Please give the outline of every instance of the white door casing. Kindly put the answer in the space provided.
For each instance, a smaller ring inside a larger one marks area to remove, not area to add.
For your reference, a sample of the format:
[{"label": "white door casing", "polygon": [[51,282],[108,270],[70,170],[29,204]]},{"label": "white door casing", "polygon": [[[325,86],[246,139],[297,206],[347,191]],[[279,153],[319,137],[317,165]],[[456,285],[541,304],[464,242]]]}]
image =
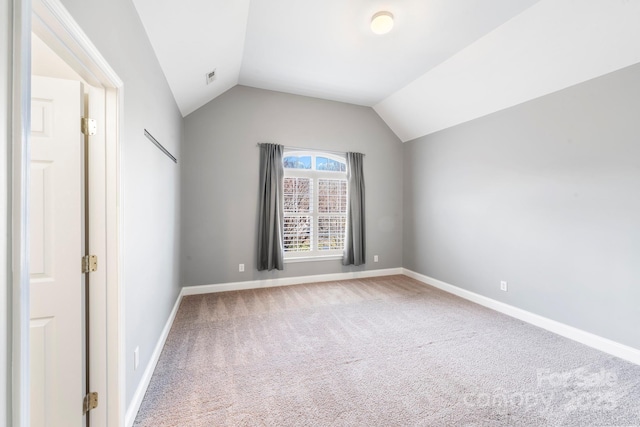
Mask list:
[{"label": "white door casing", "polygon": [[[106,426],[113,427],[124,425],[126,406],[124,388],[124,321],[121,308],[123,303],[121,272],[122,205],[120,199],[123,184],[120,180],[120,141],[122,130],[123,82],[77,24],[60,0],[13,0],[13,18],[4,16],[10,24],[7,30],[11,35],[11,55],[7,55],[9,69],[12,73],[9,101],[11,145],[10,177],[11,181],[10,210],[10,236],[12,301],[7,301],[11,308],[10,366],[13,378],[7,400],[8,425],[15,427],[32,427],[29,419],[32,400],[30,394],[30,313],[29,234],[29,203],[30,147],[31,67],[30,24],[33,17],[34,31],[84,79],[92,85],[104,87],[105,105],[104,158],[99,160],[105,165],[106,186],[92,189],[92,194],[102,191],[107,228],[101,234],[106,241],[106,258],[99,261],[99,273],[105,274],[107,301],[102,301],[102,311],[107,317],[102,321],[109,326],[97,329],[108,334],[102,338],[106,345],[108,371],[101,376],[107,379],[107,396],[100,395],[99,409],[104,404],[104,415],[98,423],[92,413],[92,427]],[[0,420],[4,408],[0,404]]]},{"label": "white door casing", "polygon": [[83,275],[81,269],[81,258],[83,254],[83,137],[80,131],[80,120],[83,109],[83,90],[81,82],[33,76],[32,81],[31,172],[30,181],[30,286],[31,320],[30,325],[31,427],[48,426],[79,427],[83,425],[82,402],[84,394],[83,368],[84,348]]}]

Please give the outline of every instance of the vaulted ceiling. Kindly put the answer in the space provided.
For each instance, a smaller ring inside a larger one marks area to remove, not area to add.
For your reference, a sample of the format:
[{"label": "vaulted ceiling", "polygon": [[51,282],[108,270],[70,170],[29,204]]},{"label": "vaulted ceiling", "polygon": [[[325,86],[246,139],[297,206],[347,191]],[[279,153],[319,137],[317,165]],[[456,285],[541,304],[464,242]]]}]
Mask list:
[{"label": "vaulted ceiling", "polygon": [[[373,107],[403,142],[407,141],[579,83],[640,61],[640,1],[613,0],[326,0],[319,2],[304,0],[163,0],[133,0],[182,114],[187,115],[237,84]],[[375,35],[369,27],[372,14],[382,10],[390,11],[395,17],[394,29],[386,35]],[[205,76],[215,69],[216,79],[207,85]]]}]

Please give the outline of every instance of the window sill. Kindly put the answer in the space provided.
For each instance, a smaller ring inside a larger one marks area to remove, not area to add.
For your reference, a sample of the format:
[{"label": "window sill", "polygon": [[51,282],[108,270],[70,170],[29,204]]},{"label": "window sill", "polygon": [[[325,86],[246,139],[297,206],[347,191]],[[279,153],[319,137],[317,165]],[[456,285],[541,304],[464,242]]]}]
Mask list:
[{"label": "window sill", "polygon": [[299,257],[285,258],[283,263],[293,263],[308,262],[323,261],[338,260],[342,260],[343,256],[341,255],[329,255],[327,256],[317,256],[303,257]]}]

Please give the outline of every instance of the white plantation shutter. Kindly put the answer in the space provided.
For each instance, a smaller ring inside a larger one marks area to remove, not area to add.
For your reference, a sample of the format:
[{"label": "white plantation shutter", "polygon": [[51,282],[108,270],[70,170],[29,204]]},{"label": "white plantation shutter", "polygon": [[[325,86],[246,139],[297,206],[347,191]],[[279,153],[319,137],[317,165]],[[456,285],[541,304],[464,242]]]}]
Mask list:
[{"label": "white plantation shutter", "polygon": [[284,247],[285,253],[290,252],[310,252],[312,249],[313,227],[313,216],[308,214],[313,214],[313,179],[306,177],[284,177]]}]

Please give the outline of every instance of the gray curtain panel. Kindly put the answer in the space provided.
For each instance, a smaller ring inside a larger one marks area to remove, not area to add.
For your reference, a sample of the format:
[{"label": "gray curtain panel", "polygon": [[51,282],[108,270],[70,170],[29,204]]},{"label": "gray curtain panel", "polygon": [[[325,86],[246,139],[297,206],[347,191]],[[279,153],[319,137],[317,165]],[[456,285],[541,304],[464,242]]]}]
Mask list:
[{"label": "gray curtain panel", "polygon": [[346,153],[347,165],[347,175],[349,200],[347,204],[347,221],[345,241],[345,249],[342,261],[343,265],[360,265],[365,264],[366,257],[365,254],[365,188],[363,168],[363,159],[364,155],[360,153]]},{"label": "gray curtain panel", "polygon": [[283,230],[283,179],[284,171],[282,158],[283,154],[283,146],[275,144],[264,143],[260,145],[260,172],[259,205],[258,248],[257,256],[258,260],[257,270],[283,270],[284,261]]}]

